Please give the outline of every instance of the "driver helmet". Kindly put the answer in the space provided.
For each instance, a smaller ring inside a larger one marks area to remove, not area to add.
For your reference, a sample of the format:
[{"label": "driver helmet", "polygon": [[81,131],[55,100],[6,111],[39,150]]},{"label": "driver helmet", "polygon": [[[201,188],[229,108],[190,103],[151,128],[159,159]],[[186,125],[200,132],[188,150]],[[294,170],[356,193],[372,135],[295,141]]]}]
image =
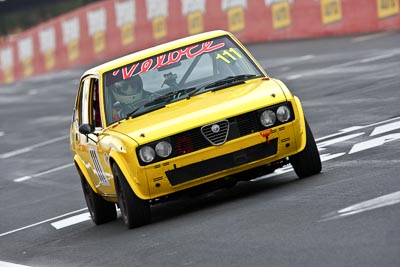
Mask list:
[{"label": "driver helmet", "polygon": [[112,85],[112,91],[114,96],[116,100],[123,104],[133,105],[140,101],[142,99],[143,93],[143,83],[141,78],[138,74],[128,79],[124,80],[122,80],[117,82]]}]

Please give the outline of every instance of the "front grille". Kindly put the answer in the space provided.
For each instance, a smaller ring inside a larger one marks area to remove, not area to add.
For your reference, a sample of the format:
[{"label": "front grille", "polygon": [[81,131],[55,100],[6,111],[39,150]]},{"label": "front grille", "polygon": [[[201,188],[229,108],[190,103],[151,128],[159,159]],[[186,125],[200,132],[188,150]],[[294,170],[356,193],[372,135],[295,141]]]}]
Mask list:
[{"label": "front grille", "polygon": [[229,119],[230,129],[228,140],[232,140],[261,130],[261,128],[258,122],[259,122],[259,117],[256,112],[252,112],[244,114],[243,114]]},{"label": "front grille", "polygon": [[229,123],[226,119],[221,121],[217,122],[201,127],[201,131],[203,135],[212,145],[217,145],[215,146],[221,145],[225,143],[227,139],[229,130]]},{"label": "front grille", "polygon": [[[170,137],[172,145],[175,149],[175,156],[181,155],[196,151],[214,145],[220,145],[228,141],[233,140],[258,131],[262,130],[258,122],[258,116],[256,111],[233,117],[226,120],[221,121],[180,133]],[[219,134],[214,134],[210,128],[217,123],[220,128]]]}]

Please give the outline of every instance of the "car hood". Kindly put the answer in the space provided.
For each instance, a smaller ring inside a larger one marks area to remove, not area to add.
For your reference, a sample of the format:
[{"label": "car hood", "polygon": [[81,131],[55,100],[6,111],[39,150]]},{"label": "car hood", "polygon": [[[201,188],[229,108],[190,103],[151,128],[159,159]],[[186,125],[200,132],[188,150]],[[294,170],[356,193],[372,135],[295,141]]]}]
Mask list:
[{"label": "car hood", "polygon": [[208,92],[197,95],[187,99],[168,104],[163,108],[154,111],[137,117],[121,121],[119,124],[113,126],[110,130],[118,132],[127,135],[133,139],[140,145],[154,141],[191,129],[205,125],[224,119],[286,101],[286,97],[276,81],[259,78],[247,81],[246,83],[230,87],[213,92]]}]

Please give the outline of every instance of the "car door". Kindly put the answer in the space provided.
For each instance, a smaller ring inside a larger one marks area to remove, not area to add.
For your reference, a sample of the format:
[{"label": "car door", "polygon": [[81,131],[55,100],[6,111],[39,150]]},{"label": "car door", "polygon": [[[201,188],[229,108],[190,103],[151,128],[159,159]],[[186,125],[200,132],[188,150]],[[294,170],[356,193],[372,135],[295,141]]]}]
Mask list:
[{"label": "car door", "polygon": [[[100,193],[107,194],[113,192],[109,180],[110,176],[108,162],[108,154],[99,146],[102,135],[103,127],[100,108],[100,99],[98,83],[98,78],[90,76],[83,79],[81,82],[75,109],[73,127],[74,148],[77,155],[79,156],[87,170],[90,179]],[[94,130],[93,133],[87,134],[83,134],[79,131],[79,127],[86,124],[91,126]]]}]

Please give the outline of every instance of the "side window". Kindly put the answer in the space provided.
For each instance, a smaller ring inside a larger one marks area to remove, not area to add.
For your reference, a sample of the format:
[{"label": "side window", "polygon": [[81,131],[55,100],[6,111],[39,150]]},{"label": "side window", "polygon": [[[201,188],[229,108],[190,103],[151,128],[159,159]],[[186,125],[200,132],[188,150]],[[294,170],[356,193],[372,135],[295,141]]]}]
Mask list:
[{"label": "side window", "polygon": [[98,79],[94,78],[87,78],[81,82],[76,104],[76,106],[73,117],[73,120],[78,122],[79,125],[86,124],[90,124],[95,127],[99,128],[103,127],[101,118],[100,101],[99,87],[99,83]]},{"label": "side window", "polygon": [[89,124],[91,123],[90,119],[91,109],[90,111],[91,106],[90,99],[90,79],[86,79],[83,83],[80,100],[79,111],[79,115],[80,119],[79,124]]},{"label": "side window", "polygon": [[72,122],[74,123],[78,123],[79,125],[79,115],[80,111],[79,113],[80,99],[80,91],[81,91],[79,87],[75,102],[75,105],[73,111]]},{"label": "side window", "polygon": [[93,121],[95,125],[95,127],[102,127],[101,118],[100,105],[99,98],[99,88],[98,81],[97,79],[93,79]]}]

